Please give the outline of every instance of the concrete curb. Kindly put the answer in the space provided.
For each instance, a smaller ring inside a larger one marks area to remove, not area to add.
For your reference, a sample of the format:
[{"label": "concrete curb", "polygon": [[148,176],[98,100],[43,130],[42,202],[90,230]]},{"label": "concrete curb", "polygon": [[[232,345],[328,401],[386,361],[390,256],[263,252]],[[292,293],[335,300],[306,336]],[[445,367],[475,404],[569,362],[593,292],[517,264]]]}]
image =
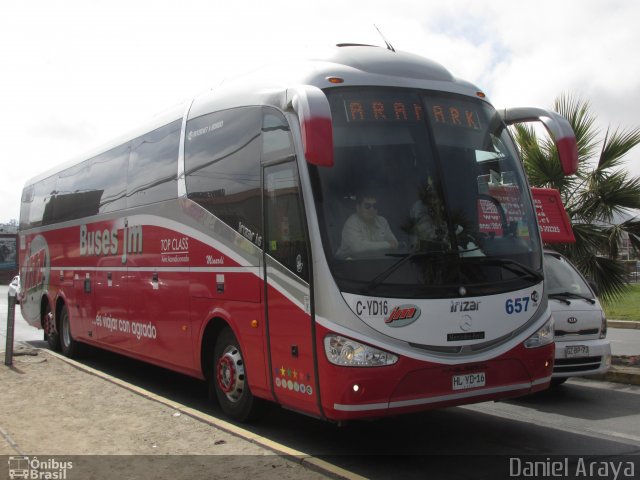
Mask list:
[{"label": "concrete curb", "polygon": [[[635,368],[616,365],[612,365],[605,374],[585,376],[589,379],[617,383],[636,385],[640,385],[640,367]],[[607,319],[607,328],[632,329],[640,329],[640,321],[617,320]]]},{"label": "concrete curb", "polygon": [[364,480],[364,477],[306,453],[293,449],[218,418],[178,403],[100,371],[47,349],[37,349],[45,354],[60,360],[79,370],[107,381],[138,395],[176,410],[195,419],[250,442],[261,446],[277,455],[333,478],[344,480]]},{"label": "concrete curb", "polygon": [[587,376],[586,378],[602,381],[634,385],[640,385],[640,368],[617,366],[611,366],[609,370],[604,374]]},{"label": "concrete curb", "polygon": [[607,326],[610,328],[633,329],[640,329],[640,321],[615,320],[607,319]]}]

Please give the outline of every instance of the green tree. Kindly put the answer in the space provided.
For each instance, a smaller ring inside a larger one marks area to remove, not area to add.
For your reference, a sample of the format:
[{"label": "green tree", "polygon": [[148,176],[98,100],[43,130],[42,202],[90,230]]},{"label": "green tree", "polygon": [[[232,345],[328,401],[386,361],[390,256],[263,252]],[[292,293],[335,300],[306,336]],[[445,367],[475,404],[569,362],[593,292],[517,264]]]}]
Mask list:
[{"label": "green tree", "polygon": [[596,118],[589,103],[573,95],[563,94],[556,99],[553,109],[565,117],[571,123],[577,139],[579,162],[577,175],[565,177],[562,172],[554,142],[547,137],[540,137],[532,126],[517,125],[515,129],[516,139],[531,186],[555,188],[559,190],[573,227],[576,243],[550,246],[565,255],[589,278],[596,283],[603,301],[616,300],[625,290],[627,283],[625,265],[618,259],[620,239],[627,233],[634,249],[640,250],[640,221],[636,217],[618,224],[615,220],[632,209],[640,209],[640,177],[633,177],[625,170],[626,156],[629,151],[640,143],[640,128],[607,130],[604,134],[595,126]]}]

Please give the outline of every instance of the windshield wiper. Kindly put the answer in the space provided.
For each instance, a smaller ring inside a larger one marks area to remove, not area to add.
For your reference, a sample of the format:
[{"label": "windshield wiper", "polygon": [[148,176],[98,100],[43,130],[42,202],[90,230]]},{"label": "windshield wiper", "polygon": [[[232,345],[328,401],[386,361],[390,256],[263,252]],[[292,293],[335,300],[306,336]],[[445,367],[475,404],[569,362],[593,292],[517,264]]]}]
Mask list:
[{"label": "windshield wiper", "polygon": [[547,295],[551,298],[563,300],[570,304],[565,298],[581,299],[586,301],[593,305],[596,301],[594,299],[584,295],[571,292],[555,292]]},{"label": "windshield wiper", "polygon": [[557,300],[562,302],[566,304],[567,305],[571,305],[571,302],[565,297],[567,296],[562,293],[551,293],[553,294],[548,294],[548,298]]},{"label": "windshield wiper", "polygon": [[441,250],[434,250],[432,251],[408,253],[386,254],[386,256],[395,257],[402,257],[399,261],[390,266],[379,274],[362,290],[364,294],[367,294],[383,282],[387,278],[398,269],[409,261],[416,258],[428,257],[436,255],[449,254],[455,254],[458,252]]}]

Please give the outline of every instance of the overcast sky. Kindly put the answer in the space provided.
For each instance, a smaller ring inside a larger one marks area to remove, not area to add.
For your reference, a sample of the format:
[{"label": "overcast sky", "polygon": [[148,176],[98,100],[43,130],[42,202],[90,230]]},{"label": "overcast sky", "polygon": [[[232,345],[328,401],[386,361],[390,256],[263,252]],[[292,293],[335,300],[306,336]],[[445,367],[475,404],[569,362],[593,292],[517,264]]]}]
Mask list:
[{"label": "overcast sky", "polygon": [[[633,0],[392,0],[294,0],[208,0],[80,1],[28,0],[1,3],[0,10],[0,136],[1,142],[0,223],[19,217],[20,192],[25,181],[51,167],[126,132],[156,114],[222,82],[274,60],[302,55],[313,48],[349,42],[385,45],[373,25],[377,25],[396,49],[423,55],[443,64],[456,76],[480,85],[496,107],[531,106],[549,107],[561,92],[570,92],[589,99],[602,127],[640,127],[640,60],[636,51],[640,43],[640,2]],[[640,152],[637,148],[629,156],[630,171],[640,176]]]}]

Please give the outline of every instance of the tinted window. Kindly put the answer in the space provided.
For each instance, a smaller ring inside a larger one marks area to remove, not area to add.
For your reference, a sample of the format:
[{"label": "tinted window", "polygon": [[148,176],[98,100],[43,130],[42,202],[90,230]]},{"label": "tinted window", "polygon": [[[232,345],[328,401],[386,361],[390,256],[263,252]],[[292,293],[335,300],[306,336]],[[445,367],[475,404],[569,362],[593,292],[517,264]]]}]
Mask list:
[{"label": "tinted window", "polygon": [[299,188],[298,174],[295,162],[287,162],[265,168],[265,187],[266,251],[274,258],[302,278],[308,281],[308,269],[307,246],[304,220]]},{"label": "tinted window", "polygon": [[30,224],[30,213],[31,205],[34,199],[35,187],[32,185],[25,188],[23,192],[21,200],[20,221],[20,229],[24,229],[29,228]]},{"label": "tinted window", "polygon": [[262,132],[263,138],[263,162],[267,161],[287,158],[293,155],[292,143],[289,125],[281,113],[276,110],[269,108],[265,108],[264,112]]},{"label": "tinted window", "polygon": [[35,227],[45,224],[52,223],[53,214],[52,201],[55,195],[56,185],[56,177],[54,176],[46,179],[34,185],[33,195],[29,211],[28,223],[31,227]]},{"label": "tinted window", "polygon": [[128,145],[122,145],[75,166],[61,172],[58,177],[57,190],[54,209],[55,221],[65,221],[103,213],[116,211],[125,208],[126,175],[129,150]]},{"label": "tinted window", "polygon": [[86,161],[80,164],[63,171],[59,174],[58,181],[58,192],[55,198],[55,221],[60,222],[84,217],[98,214],[102,191],[94,188],[86,189],[89,183],[88,177],[91,173],[91,166],[90,161]]},{"label": "tinted window", "polygon": [[406,89],[358,88],[330,88],[326,93],[331,107],[334,145],[334,166],[330,168],[310,166],[311,185],[314,190],[320,230],[330,268],[342,291],[392,297],[442,298],[459,296],[458,286],[465,285],[468,295],[485,295],[528,287],[537,280],[523,269],[514,269],[512,264],[519,264],[540,273],[542,264],[535,214],[516,149],[497,113],[488,103],[461,96]]},{"label": "tinted window", "polygon": [[132,141],[131,146],[131,154],[129,158],[127,198],[127,206],[132,207],[166,200],[177,197],[177,163],[180,134],[181,121],[179,120],[153,131]]},{"label": "tinted window", "polygon": [[254,233],[254,238],[261,236],[260,153],[261,108],[257,107],[246,107],[214,113],[196,118],[187,123],[185,151],[185,166],[188,197],[201,205],[233,228]]}]

